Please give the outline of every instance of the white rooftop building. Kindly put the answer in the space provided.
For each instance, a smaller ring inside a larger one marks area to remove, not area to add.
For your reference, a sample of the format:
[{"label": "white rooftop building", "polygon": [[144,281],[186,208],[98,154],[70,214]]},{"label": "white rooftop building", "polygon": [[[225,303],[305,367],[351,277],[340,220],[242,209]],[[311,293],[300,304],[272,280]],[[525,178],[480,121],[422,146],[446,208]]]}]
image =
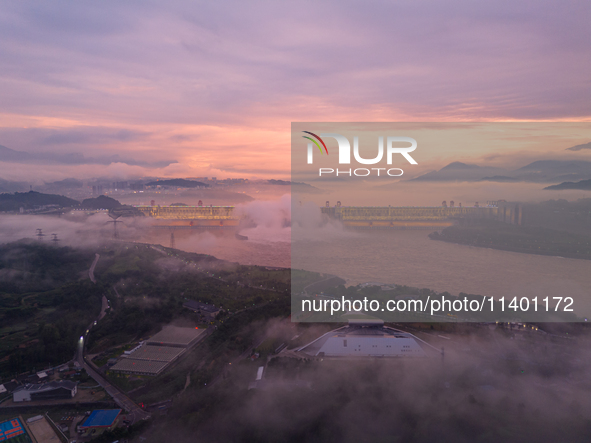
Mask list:
[{"label": "white rooftop building", "polygon": [[426,357],[437,349],[411,334],[394,329],[383,325],[383,320],[350,320],[348,325],[329,332],[308,344],[298,349],[298,351],[311,356],[340,357]]}]

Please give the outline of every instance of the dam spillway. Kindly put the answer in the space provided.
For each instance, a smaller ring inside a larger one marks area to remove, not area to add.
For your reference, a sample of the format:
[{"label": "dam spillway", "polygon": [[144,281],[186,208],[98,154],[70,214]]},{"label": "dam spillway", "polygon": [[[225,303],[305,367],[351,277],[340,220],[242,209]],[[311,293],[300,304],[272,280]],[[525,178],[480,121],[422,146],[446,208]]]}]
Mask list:
[{"label": "dam spillway", "polygon": [[[330,218],[339,220],[345,226],[355,228],[380,228],[417,229],[444,228],[452,225],[463,218],[509,219],[506,207],[500,208],[496,206],[470,207],[448,207],[444,206],[430,207],[418,207],[408,206],[404,207],[382,206],[378,207],[344,206],[337,205],[332,207],[320,207],[321,213]],[[135,207],[139,212],[153,219],[153,227],[196,228],[225,228],[238,226],[242,216],[237,214],[234,206],[154,206],[140,205]]]},{"label": "dam spillway", "polygon": [[454,225],[461,218],[487,218],[496,219],[498,215],[498,207],[494,206],[478,207],[410,207],[344,207],[339,205],[332,207],[321,207],[322,213],[331,218],[341,221],[344,226],[356,228],[380,228],[417,229],[443,228]]},{"label": "dam spillway", "polygon": [[140,212],[145,215],[154,219],[153,227],[160,227],[191,228],[213,228],[234,227],[239,225],[240,217],[234,213],[234,206],[154,206],[140,205],[134,207]]}]

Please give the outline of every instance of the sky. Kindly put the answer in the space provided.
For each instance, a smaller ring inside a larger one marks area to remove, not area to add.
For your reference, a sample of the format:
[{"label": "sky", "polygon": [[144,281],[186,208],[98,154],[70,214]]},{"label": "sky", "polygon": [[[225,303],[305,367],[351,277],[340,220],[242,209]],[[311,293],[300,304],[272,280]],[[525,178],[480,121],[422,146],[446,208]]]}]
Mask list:
[{"label": "sky", "polygon": [[10,180],[37,178],[44,181],[104,176],[122,178],[146,176],[288,178],[290,169],[290,124],[295,121],[447,121],[591,121],[591,7],[587,1],[554,2],[536,1],[509,2],[433,1],[362,2],[329,0],[320,2],[236,1],[212,2],[188,1],[25,2],[4,0],[0,5],[0,146],[29,154],[23,159],[0,162],[0,178]]}]

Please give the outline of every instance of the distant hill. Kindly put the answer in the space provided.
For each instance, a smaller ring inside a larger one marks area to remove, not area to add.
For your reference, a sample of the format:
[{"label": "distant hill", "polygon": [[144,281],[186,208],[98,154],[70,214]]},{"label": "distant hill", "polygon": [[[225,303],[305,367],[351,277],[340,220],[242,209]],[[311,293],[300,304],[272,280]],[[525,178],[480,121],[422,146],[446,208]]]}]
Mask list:
[{"label": "distant hill", "polygon": [[267,180],[268,184],[275,185],[286,186],[290,185],[293,192],[304,193],[321,193],[321,190],[313,186],[306,183],[300,182],[295,182],[280,180],[271,179]]},{"label": "distant hill", "polygon": [[22,207],[25,209],[33,209],[40,206],[55,205],[61,207],[77,207],[80,203],[77,201],[64,196],[53,194],[45,194],[33,191],[21,193],[17,192],[13,194],[8,193],[0,194],[0,211],[17,211]]},{"label": "distant hill", "polygon": [[576,182],[564,182],[557,185],[548,186],[543,189],[546,190],[591,190],[591,179],[589,180],[583,180]]},{"label": "distant hill", "polygon": [[97,210],[108,210],[110,215],[114,218],[121,217],[128,217],[143,216],[145,215],[131,205],[123,205],[117,200],[107,196],[102,195],[95,198],[84,199],[80,206],[82,209]]},{"label": "distant hill", "polygon": [[95,198],[90,198],[83,200],[80,206],[83,209],[91,209],[95,210],[102,209],[109,209],[107,210],[118,208],[122,206],[120,202],[115,199],[102,195]]},{"label": "distant hill", "polygon": [[417,181],[469,181],[516,182],[549,183],[558,183],[566,181],[585,180],[591,178],[591,162],[578,160],[538,160],[515,170],[509,170],[501,168],[456,162],[451,163],[437,171],[432,171],[411,180]]},{"label": "distant hill", "polygon": [[468,164],[460,162],[452,162],[438,171],[432,171],[416,178],[412,179],[414,181],[473,181],[482,179],[483,177],[492,176],[502,176],[506,175],[507,171],[501,168],[491,167],[484,167],[474,164]]},{"label": "distant hill", "polygon": [[466,170],[481,169],[482,167],[478,165],[474,164],[468,164],[457,161],[449,164],[441,169],[441,171],[450,170]]},{"label": "distant hill", "polygon": [[538,160],[516,170],[519,171],[531,171],[544,173],[561,174],[578,172],[591,173],[591,162],[578,160]]},{"label": "distant hill", "polygon": [[505,176],[496,175],[498,176],[487,177],[483,177],[480,181],[505,182],[516,182],[520,181],[518,178]]},{"label": "distant hill", "polygon": [[184,187],[187,188],[208,187],[209,185],[201,182],[183,179],[169,179],[167,180],[162,180],[154,181],[150,182],[145,185],[146,187],[157,186]]},{"label": "distant hill", "polygon": [[589,142],[589,143],[577,145],[566,149],[566,150],[573,151],[579,151],[585,149],[591,149],[591,142]]}]

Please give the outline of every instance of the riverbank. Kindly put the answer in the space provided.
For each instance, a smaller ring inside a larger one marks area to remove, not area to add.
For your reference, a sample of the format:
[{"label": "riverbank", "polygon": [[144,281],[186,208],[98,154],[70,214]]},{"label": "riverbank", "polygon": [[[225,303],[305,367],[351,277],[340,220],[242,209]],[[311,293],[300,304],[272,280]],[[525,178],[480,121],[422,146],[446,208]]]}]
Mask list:
[{"label": "riverbank", "polygon": [[475,224],[459,225],[446,228],[440,232],[434,232],[428,235],[430,239],[471,246],[530,254],[553,256],[568,258],[591,260],[591,236],[571,233],[553,229],[512,225],[491,221],[481,221]]}]

